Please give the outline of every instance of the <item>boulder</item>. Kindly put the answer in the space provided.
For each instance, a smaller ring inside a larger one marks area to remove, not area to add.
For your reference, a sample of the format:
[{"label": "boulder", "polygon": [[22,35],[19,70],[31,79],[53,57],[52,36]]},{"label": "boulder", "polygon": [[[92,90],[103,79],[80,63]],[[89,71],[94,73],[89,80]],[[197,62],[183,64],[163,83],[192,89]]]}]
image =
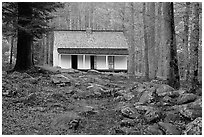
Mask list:
[{"label": "boulder", "polygon": [[147,121],[148,122],[152,122],[159,121],[159,120],[161,117],[161,111],[157,109],[153,108],[155,109],[148,109],[145,114],[144,116]]},{"label": "boulder", "polygon": [[202,117],[199,117],[197,118],[193,121],[187,124],[186,127],[185,131],[184,132],[185,135],[202,135]]},{"label": "boulder", "polygon": [[51,124],[51,128],[56,129],[75,129],[75,130],[79,127],[81,119],[81,118],[77,113],[73,112],[66,112],[66,113],[58,115],[59,116],[55,117]]},{"label": "boulder", "polygon": [[180,135],[181,133],[181,131],[177,129],[178,128],[174,125],[170,123],[160,122],[158,124],[163,131],[164,131],[166,135]]},{"label": "boulder", "polygon": [[151,125],[147,127],[148,134],[153,135],[163,135],[162,129],[161,131],[158,125],[159,124],[153,124],[155,125]]},{"label": "boulder", "polygon": [[175,89],[170,86],[165,84],[163,84],[159,86],[158,87],[156,90],[156,94],[159,96],[165,96],[169,94],[170,92],[175,91],[173,90]]},{"label": "boulder", "polygon": [[85,115],[90,115],[99,113],[99,112],[96,108],[92,106],[86,105],[87,106],[83,106],[82,111],[81,110],[80,114]]},{"label": "boulder", "polygon": [[92,74],[100,74],[102,73],[96,70],[91,69],[87,71],[87,73]]},{"label": "boulder", "polygon": [[185,117],[189,118],[189,119],[193,120],[198,117],[201,117],[202,115],[202,109],[196,108],[197,109],[192,109],[187,107],[183,107],[185,108],[179,110],[180,114],[184,116]]},{"label": "boulder", "polygon": [[197,95],[190,93],[186,93],[181,95],[177,98],[177,104],[184,104],[195,101],[197,97]]},{"label": "boulder", "polygon": [[132,111],[134,110],[129,107],[123,107],[121,110],[121,112],[123,116],[128,118],[133,119],[137,118],[139,115],[137,111]]},{"label": "boulder", "polygon": [[183,94],[186,93],[186,90],[182,89],[177,90],[173,91],[168,94],[169,97],[174,98],[178,97]]},{"label": "boulder", "polygon": [[140,111],[145,111],[146,113],[147,110],[154,109],[154,108],[155,107],[142,105],[138,102],[137,101],[134,105],[135,109],[139,110]]},{"label": "boulder", "polygon": [[68,85],[66,84],[70,85],[71,83],[71,82],[70,78],[67,77],[61,74],[57,74],[55,75],[51,75],[51,80],[54,84],[58,85],[56,84],[63,84]]},{"label": "boulder", "polygon": [[194,109],[202,109],[202,96],[201,96],[197,98],[194,102],[188,103],[188,107]]},{"label": "boulder", "polygon": [[128,93],[123,95],[123,97],[125,100],[129,101],[135,97],[131,92]]},{"label": "boulder", "polygon": [[154,97],[154,93],[151,91],[146,90],[146,92],[145,90],[139,100],[140,103],[142,104],[151,103],[153,101]]},{"label": "boulder", "polygon": [[135,123],[136,122],[132,119],[124,118],[126,119],[124,119],[120,122],[120,126],[123,127],[134,127]]},{"label": "boulder", "polygon": [[172,111],[168,111],[170,112],[166,112],[166,115],[164,119],[164,122],[169,123],[175,123],[175,121],[179,121],[181,118],[181,117],[178,112]]}]

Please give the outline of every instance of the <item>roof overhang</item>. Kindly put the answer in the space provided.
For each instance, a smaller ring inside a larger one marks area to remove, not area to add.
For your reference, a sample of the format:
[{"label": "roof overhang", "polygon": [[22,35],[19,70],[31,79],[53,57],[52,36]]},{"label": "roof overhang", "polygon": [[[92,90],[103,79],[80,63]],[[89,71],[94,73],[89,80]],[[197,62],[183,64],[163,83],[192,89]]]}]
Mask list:
[{"label": "roof overhang", "polygon": [[58,48],[57,50],[59,54],[90,54],[94,55],[92,54],[103,55],[128,55],[128,49],[124,48],[117,49],[101,48]]}]

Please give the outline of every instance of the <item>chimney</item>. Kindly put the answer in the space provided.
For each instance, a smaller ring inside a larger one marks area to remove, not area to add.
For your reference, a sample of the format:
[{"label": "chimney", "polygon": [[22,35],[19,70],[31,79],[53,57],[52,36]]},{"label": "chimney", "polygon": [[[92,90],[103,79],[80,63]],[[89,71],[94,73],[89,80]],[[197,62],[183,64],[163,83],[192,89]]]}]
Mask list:
[{"label": "chimney", "polygon": [[86,27],[86,33],[88,34],[92,34],[92,30],[89,26],[87,29]]}]

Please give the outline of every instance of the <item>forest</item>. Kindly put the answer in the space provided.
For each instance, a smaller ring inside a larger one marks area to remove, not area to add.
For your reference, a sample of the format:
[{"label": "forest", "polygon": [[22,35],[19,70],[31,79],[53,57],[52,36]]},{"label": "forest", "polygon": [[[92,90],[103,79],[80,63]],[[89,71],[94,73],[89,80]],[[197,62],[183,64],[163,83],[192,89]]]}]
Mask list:
[{"label": "forest", "polygon": [[[27,135],[59,135],[63,134],[86,135],[116,135],[121,134],[125,135],[129,134],[136,135],[189,135],[202,134],[202,2],[61,2],[2,2],[2,134],[7,135],[18,135],[22,134]],[[112,32],[122,32],[128,44],[127,67],[127,72],[101,72],[97,70],[92,70],[82,71],[75,69],[63,69],[59,67],[53,67],[54,57],[53,53],[54,47],[54,31],[86,31],[90,29],[91,31]]]}]

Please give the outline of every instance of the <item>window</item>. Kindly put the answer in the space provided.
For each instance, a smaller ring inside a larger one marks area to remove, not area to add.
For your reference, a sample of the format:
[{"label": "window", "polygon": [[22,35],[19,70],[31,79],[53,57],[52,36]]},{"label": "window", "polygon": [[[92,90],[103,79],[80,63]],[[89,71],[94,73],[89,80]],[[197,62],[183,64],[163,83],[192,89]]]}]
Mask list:
[{"label": "window", "polygon": [[108,63],[109,69],[114,69],[114,56],[108,56]]}]

